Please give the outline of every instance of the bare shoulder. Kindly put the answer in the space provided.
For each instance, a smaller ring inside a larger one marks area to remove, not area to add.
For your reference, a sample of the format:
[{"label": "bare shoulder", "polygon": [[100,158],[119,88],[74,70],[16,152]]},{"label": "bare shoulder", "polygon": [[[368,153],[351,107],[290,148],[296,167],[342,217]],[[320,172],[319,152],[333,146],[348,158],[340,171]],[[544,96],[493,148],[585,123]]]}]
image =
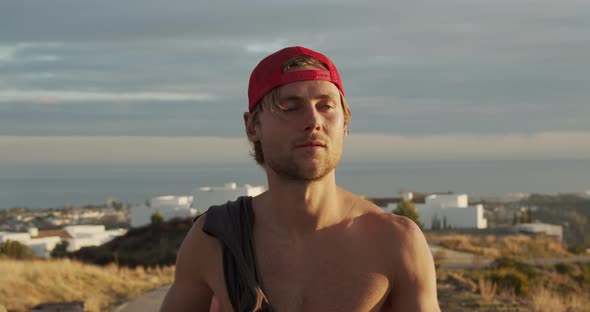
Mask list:
[{"label": "bare shoulder", "polygon": [[389,243],[406,242],[407,240],[424,239],[424,235],[418,226],[411,219],[391,213],[386,212],[382,209],[371,202],[364,199],[358,198],[356,218],[369,228],[379,232]]},{"label": "bare shoulder", "polygon": [[206,213],[195,222],[186,236],[178,251],[176,265],[175,279],[161,307],[161,311],[185,311],[204,310],[209,308],[213,294],[212,283],[213,277],[210,272],[215,272],[215,265],[221,261],[221,253],[219,244],[215,238],[211,237],[203,232],[203,226],[206,220]]},{"label": "bare shoulder", "polygon": [[179,261],[189,260],[189,263],[205,265],[212,263],[211,259],[216,257],[214,255],[220,255],[221,249],[217,239],[207,234],[203,230],[203,228],[207,218],[207,214],[204,213],[195,221],[180,247],[177,259],[177,266]]},{"label": "bare shoulder", "polygon": [[363,238],[371,243],[385,261],[392,287],[384,311],[439,311],[436,290],[436,276],[432,256],[424,235],[418,225],[412,219],[386,212],[369,201],[359,199],[357,214],[355,218],[356,227]]},{"label": "bare shoulder", "polygon": [[[361,199],[361,215],[357,218],[360,222],[363,229],[367,232],[371,232],[379,238],[378,245],[382,246],[384,251],[390,250],[393,262],[403,261],[403,256],[430,256],[430,251],[424,235],[420,228],[415,222],[408,218],[384,211],[380,208],[369,201]],[[366,237],[370,239],[373,237]]]}]

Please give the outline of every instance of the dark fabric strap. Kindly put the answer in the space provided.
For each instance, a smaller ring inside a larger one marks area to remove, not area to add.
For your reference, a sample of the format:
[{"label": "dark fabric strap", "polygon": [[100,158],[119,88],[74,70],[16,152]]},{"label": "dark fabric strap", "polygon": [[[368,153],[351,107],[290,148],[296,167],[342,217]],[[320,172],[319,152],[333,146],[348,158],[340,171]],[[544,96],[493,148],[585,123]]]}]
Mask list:
[{"label": "dark fabric strap", "polygon": [[251,197],[243,196],[234,201],[222,205],[210,207],[206,213],[207,217],[202,231],[216,238],[221,242],[224,273],[224,278],[230,300],[235,310],[240,312],[263,311],[272,311],[268,302],[262,291],[257,279],[256,266],[251,237],[252,230],[253,214],[251,206]]}]

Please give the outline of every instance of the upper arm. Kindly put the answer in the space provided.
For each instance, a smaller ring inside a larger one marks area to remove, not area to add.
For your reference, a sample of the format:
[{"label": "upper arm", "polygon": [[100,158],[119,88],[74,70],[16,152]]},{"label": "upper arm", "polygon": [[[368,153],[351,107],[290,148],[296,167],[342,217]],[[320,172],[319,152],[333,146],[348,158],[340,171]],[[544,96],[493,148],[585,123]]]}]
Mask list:
[{"label": "upper arm", "polygon": [[425,238],[422,232],[414,222],[404,217],[392,216],[396,219],[394,222],[396,238],[393,273],[393,282],[391,292],[388,299],[388,305],[391,311],[440,311],[437,298],[436,277],[433,258]]},{"label": "upper arm", "polygon": [[205,234],[202,229],[206,216],[202,215],[194,224],[182,243],[177,256],[176,264],[175,279],[162,304],[160,311],[208,311],[210,306],[213,293],[206,274],[210,270],[215,253],[219,253],[218,248],[214,239]]}]

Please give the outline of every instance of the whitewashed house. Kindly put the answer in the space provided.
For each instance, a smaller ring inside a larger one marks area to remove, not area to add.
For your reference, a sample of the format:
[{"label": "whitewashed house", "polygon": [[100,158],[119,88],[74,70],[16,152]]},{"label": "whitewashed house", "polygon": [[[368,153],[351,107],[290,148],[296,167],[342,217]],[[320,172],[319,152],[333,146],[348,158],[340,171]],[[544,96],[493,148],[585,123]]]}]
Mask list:
[{"label": "whitewashed house", "polygon": [[62,243],[62,238],[55,236],[48,237],[36,238],[31,238],[28,244],[29,249],[30,247],[34,252],[36,257],[47,258],[51,258],[51,253],[57,244]]},{"label": "whitewashed house", "polygon": [[[468,194],[433,194],[425,197],[425,204],[415,204],[419,214],[419,218],[425,229],[441,229],[445,228],[466,229],[470,228],[483,229],[487,228],[487,219],[484,218],[484,212],[483,205],[468,205]],[[397,204],[389,204],[386,210],[393,211],[397,206]]]},{"label": "whitewashed house", "polygon": [[63,227],[63,231],[65,236],[61,237],[52,233],[48,236],[41,235],[37,228],[29,228],[27,232],[20,233],[8,232],[0,232],[0,242],[4,242],[8,240],[17,241],[27,246],[33,250],[36,257],[49,258],[51,252],[55,246],[64,240],[68,242],[67,251],[72,252],[84,247],[94,246],[98,246],[108,242],[118,236],[126,235],[127,230],[121,229],[106,230],[104,225],[75,225]]},{"label": "whitewashed house", "polygon": [[12,241],[17,241],[23,244],[28,244],[31,238],[31,235],[27,232],[0,232],[0,243],[3,243],[9,240]]},{"label": "whitewashed house", "polygon": [[205,212],[210,206],[222,204],[236,199],[240,196],[255,196],[265,191],[265,186],[253,186],[246,184],[240,187],[234,182],[230,182],[221,187],[213,187],[209,186],[197,188],[192,194],[192,196],[161,196],[150,199],[147,205],[140,205],[131,207],[130,219],[132,227],[140,227],[151,223],[151,218],[156,212],[160,213],[165,221],[175,218],[186,218],[196,216],[198,212]]},{"label": "whitewashed house", "polygon": [[64,229],[72,238],[67,239],[68,243],[67,251],[72,252],[84,247],[99,246],[108,242],[119,236],[125,235],[128,230],[122,229],[106,230],[104,225],[75,225],[63,227]]},{"label": "whitewashed house", "polygon": [[197,212],[197,210],[191,207],[193,200],[193,196],[159,196],[161,197],[156,197],[149,200],[149,205],[142,205],[131,207],[130,219],[131,221],[131,227],[140,227],[151,223],[151,218],[156,212],[160,213],[165,221],[175,218],[183,218],[195,216]]},{"label": "whitewashed house", "polygon": [[0,232],[0,243],[3,243],[9,240],[12,241],[16,241],[22,244],[27,246],[32,249],[36,257],[48,258],[50,257],[50,253],[58,243],[59,243],[63,240],[59,237],[55,236],[47,237],[38,237],[38,229],[33,227],[28,229],[28,232]]},{"label": "whitewashed house", "polygon": [[263,186],[253,186],[246,184],[240,187],[234,182],[230,182],[221,187],[200,187],[193,192],[193,196],[194,200],[191,206],[201,212],[207,211],[209,207],[226,203],[228,201],[233,201],[242,196],[256,196],[262,193],[267,189]]},{"label": "whitewashed house", "polygon": [[548,224],[544,223],[521,223],[513,226],[513,230],[518,233],[531,234],[541,234],[553,236],[557,237],[561,241],[563,237],[563,227],[559,225]]}]

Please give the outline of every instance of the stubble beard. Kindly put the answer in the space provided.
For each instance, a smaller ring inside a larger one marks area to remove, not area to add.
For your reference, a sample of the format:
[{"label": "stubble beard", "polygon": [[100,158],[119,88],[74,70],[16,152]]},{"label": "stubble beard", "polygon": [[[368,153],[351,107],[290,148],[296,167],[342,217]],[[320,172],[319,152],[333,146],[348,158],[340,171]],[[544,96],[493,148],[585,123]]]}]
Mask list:
[{"label": "stubble beard", "polygon": [[289,153],[276,157],[267,157],[265,154],[265,159],[266,165],[278,175],[289,180],[309,182],[320,180],[334,170],[337,166],[341,158],[341,154],[334,153],[326,149],[323,156],[317,156],[323,158],[314,164],[303,164],[302,162],[310,162],[312,161],[303,159],[299,163],[295,157],[294,153]]}]

